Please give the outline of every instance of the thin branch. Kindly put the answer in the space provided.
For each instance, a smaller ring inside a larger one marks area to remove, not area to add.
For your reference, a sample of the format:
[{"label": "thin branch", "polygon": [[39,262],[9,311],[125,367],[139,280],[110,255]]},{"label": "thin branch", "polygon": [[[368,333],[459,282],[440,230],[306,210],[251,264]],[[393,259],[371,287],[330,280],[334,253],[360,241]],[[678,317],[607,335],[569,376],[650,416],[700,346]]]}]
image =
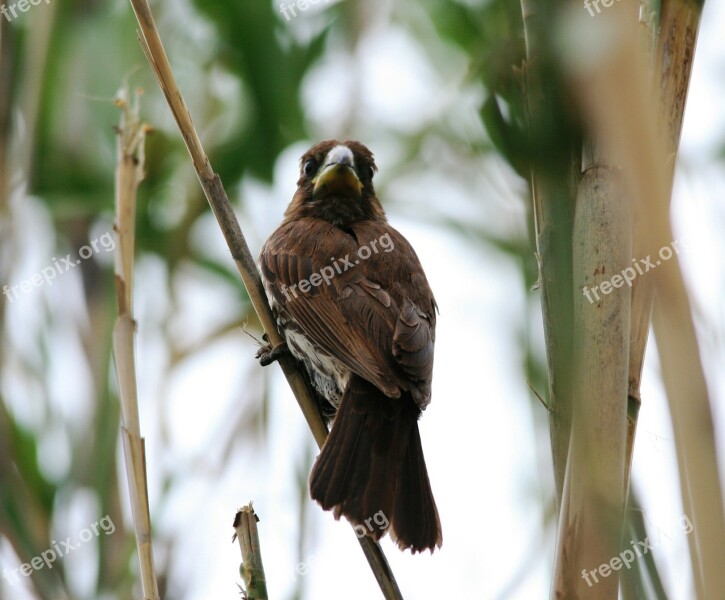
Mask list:
[{"label": "thin branch", "polygon": [[[147,0],[130,0],[141,30],[139,40],[178,125],[205,195],[216,217],[251,301],[270,343],[275,346],[282,342],[261,281],[256,265],[219,177],[212,169],[193,124],[190,114],[178,87],[148,4]],[[321,448],[327,436],[327,428],[318,410],[306,378],[300,370],[292,357],[284,356],[278,361],[317,443]],[[393,574],[378,543],[368,537],[358,538],[385,598],[393,599],[402,598]]]},{"label": "thin branch", "polygon": [[[204,151],[181,93],[177,85],[162,43],[146,0],[130,0],[141,28],[140,44],[154,72],[180,130],[205,195],[216,217],[251,301],[270,343],[275,346],[282,342],[253,258],[220,179],[214,172]],[[290,357],[284,357],[279,362],[319,447],[323,444],[328,433],[305,380]]]},{"label": "thin branch", "polygon": [[133,278],[134,262],[136,195],[137,189],[144,176],[144,141],[148,127],[139,120],[138,91],[134,105],[130,107],[125,89],[119,93],[116,103],[122,111],[121,125],[118,130],[118,160],[116,174],[116,287],[119,315],[113,333],[113,348],[120,395],[122,422],[122,438],[141,575],[144,598],[155,600],[160,598],[154,565],[151,535],[151,523],[149,511],[144,440],[140,434],[134,346],[136,324],[133,315]]}]

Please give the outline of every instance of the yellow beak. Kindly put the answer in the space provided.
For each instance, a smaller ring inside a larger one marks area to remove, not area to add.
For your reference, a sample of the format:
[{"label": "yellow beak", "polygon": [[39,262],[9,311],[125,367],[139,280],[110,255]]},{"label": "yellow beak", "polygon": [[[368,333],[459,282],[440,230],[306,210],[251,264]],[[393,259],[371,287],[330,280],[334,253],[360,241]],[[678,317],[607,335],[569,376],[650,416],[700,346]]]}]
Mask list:
[{"label": "yellow beak", "polygon": [[314,184],[313,197],[320,197],[333,195],[346,196],[351,196],[358,199],[361,195],[362,189],[362,184],[353,168],[345,164],[332,164],[325,167],[323,171],[313,180]]}]

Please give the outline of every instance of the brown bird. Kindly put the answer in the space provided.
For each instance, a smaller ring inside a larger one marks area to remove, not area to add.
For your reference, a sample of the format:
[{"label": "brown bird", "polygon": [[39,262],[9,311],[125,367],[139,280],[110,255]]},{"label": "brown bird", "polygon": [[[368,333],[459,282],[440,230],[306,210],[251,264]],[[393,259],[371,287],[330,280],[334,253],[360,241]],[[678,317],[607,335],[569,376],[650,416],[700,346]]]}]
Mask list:
[{"label": "brown bird", "polygon": [[[317,144],[302,156],[298,188],[278,229],[267,239],[259,258],[265,289],[282,335],[291,354],[304,365],[317,392],[337,410],[332,428],[310,475],[310,496],[338,518],[343,515],[355,525],[355,530],[378,539],[389,529],[398,546],[416,552],[441,546],[442,531],[425,464],[417,420],[430,401],[437,305],[417,256],[407,240],[389,224],[373,187],[373,176],[377,169],[371,152],[361,142],[329,140]],[[261,353],[261,364],[269,364],[284,347]]]}]

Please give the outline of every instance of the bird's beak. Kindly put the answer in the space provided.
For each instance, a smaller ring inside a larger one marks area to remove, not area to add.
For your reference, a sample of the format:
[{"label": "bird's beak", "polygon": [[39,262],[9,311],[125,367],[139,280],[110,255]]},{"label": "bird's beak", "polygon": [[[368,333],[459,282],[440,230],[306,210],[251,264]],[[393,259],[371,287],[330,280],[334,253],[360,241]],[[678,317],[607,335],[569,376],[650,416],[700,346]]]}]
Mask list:
[{"label": "bird's beak", "polygon": [[361,197],[363,185],[356,173],[354,167],[354,158],[351,150],[345,146],[339,144],[328,153],[318,175],[313,180],[314,185],[313,197],[318,198],[333,195],[351,197],[358,199]]}]

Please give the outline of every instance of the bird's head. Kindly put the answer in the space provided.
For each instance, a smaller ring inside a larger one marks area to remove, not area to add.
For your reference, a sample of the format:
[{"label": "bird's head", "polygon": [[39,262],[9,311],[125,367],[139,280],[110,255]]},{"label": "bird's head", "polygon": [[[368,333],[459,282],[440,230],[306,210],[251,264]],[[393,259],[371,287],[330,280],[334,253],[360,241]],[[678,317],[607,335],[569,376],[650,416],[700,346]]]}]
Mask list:
[{"label": "bird's head", "polygon": [[300,163],[300,177],[297,183],[298,188],[285,214],[287,219],[297,219],[303,217],[314,217],[324,219],[338,226],[344,226],[364,219],[385,219],[384,212],[375,195],[372,179],[377,169],[371,151],[361,143],[353,141],[326,140],[315,145],[302,156]]}]

